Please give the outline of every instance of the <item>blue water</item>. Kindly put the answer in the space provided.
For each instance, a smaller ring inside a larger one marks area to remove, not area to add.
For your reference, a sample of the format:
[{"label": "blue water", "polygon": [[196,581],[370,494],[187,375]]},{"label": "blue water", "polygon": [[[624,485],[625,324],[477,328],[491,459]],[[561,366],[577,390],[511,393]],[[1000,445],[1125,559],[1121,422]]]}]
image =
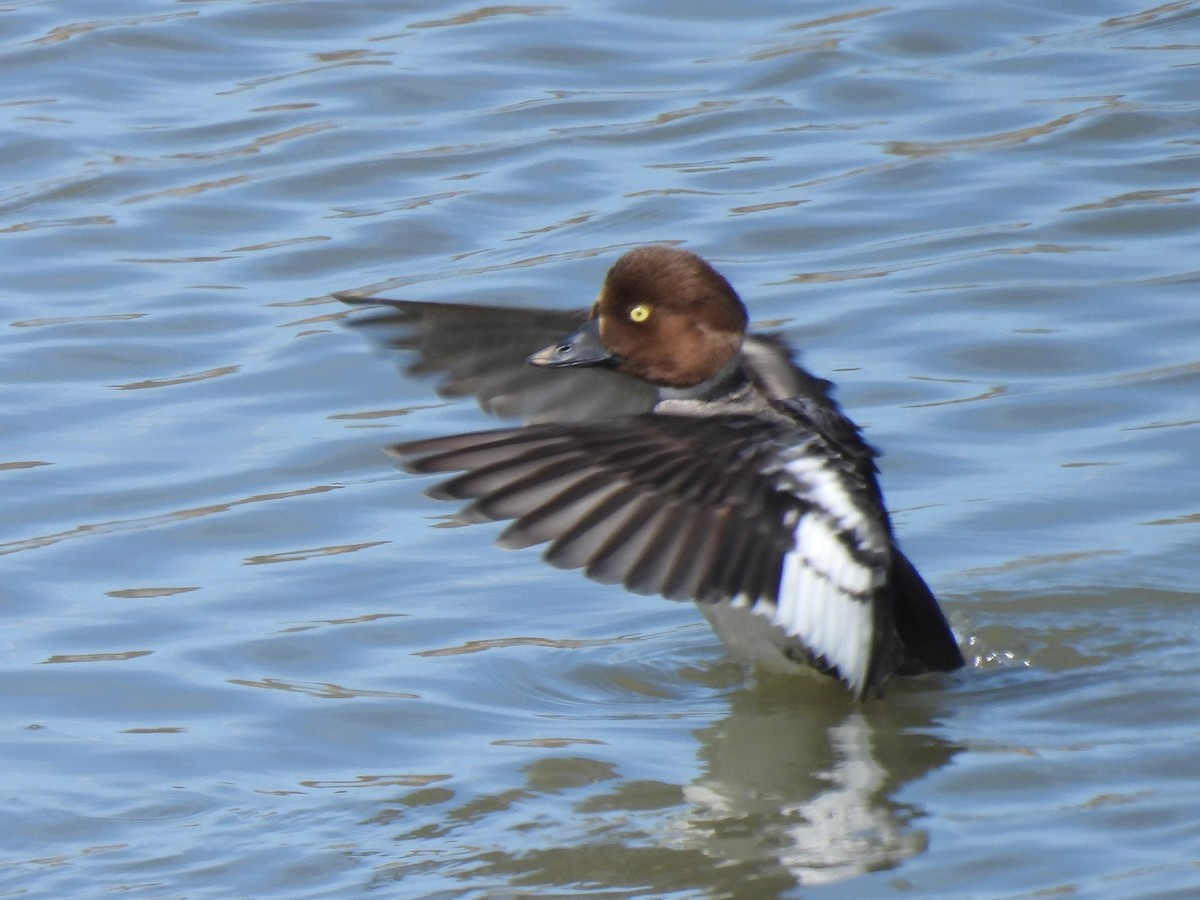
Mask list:
[{"label": "blue water", "polygon": [[[489,8],[427,2],[12,2],[0,11],[0,317],[0,498],[1,726],[0,896],[325,897],[375,892],[401,897],[1186,897],[1200,890],[1197,589],[1200,444],[1200,98],[1200,3],[856,4],[586,2]],[[495,527],[445,528],[448,512],[381,452],[396,440],[487,427],[472,403],[446,401],[342,324],[350,314],[328,291],[370,288],[413,299],[573,308],[590,302],[608,265],[628,246],[672,240],[711,258],[744,295],[757,326],[784,334],[883,450],[883,482],[903,545],[942,599],[971,663],[962,674],[896,685],[884,701],[857,706],[833,683],[743,673],[691,606],[626,594],[491,546]]]}]

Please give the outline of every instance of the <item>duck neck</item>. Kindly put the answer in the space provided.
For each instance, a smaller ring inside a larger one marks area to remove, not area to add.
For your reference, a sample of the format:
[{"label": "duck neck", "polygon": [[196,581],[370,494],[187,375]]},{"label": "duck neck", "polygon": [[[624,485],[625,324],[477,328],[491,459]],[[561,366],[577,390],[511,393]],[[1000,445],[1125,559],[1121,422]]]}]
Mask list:
[{"label": "duck neck", "polygon": [[659,400],[688,400],[709,401],[728,396],[743,388],[749,383],[744,369],[734,360],[710,378],[695,385],[682,388],[663,386],[658,387]]}]

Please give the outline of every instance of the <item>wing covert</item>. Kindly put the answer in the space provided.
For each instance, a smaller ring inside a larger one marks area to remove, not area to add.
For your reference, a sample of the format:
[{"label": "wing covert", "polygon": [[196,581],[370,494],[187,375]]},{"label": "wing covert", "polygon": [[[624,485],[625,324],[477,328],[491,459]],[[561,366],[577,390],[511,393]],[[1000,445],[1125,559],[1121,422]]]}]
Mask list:
[{"label": "wing covert", "polygon": [[407,375],[440,377],[437,390],[442,397],[474,396],[485,413],[526,422],[581,421],[636,414],[650,410],[657,396],[650,385],[602,368],[550,372],[527,365],[527,357],[575,329],[587,316],[586,310],[565,311],[396,300],[339,292],[332,296],[350,305],[374,307],[370,314],[350,320],[351,327],[364,329],[378,346],[415,354],[402,368]]}]

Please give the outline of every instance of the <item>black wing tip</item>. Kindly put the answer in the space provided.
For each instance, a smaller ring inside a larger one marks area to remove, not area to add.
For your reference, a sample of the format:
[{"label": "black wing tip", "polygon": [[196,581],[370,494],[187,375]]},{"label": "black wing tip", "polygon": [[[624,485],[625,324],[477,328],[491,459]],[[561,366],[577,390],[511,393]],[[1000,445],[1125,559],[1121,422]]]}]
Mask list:
[{"label": "black wing tip", "polygon": [[352,305],[369,305],[392,306],[401,308],[444,305],[423,301],[414,301],[380,296],[368,289],[349,289],[347,290],[330,291],[329,296],[342,302]]},{"label": "black wing tip", "polygon": [[[359,309],[370,310],[371,314],[353,318],[348,323],[353,326],[359,326],[386,323],[410,326],[420,320],[423,307],[434,305],[420,301],[415,301],[384,297],[355,290],[329,292],[329,296],[351,307]],[[414,349],[404,342],[410,339],[399,339],[403,342],[394,344],[400,349]]]},{"label": "black wing tip", "polygon": [[400,467],[410,474],[433,474],[456,470],[438,463],[445,454],[439,451],[444,450],[437,439],[427,439],[396,444],[386,447],[384,452],[399,461]]},{"label": "black wing tip", "polygon": [[895,623],[906,657],[899,670],[901,674],[919,674],[927,672],[953,672],[965,666],[965,660],[953,632],[938,602],[920,574],[903,553],[896,548],[893,558],[891,577],[896,618]]},{"label": "black wing tip", "polygon": [[471,470],[474,465],[463,460],[463,455],[511,443],[522,444],[534,431],[534,427],[527,426],[454,434],[397,443],[384,448],[384,452],[398,460],[404,470],[414,474],[430,474]]},{"label": "black wing tip", "polygon": [[959,670],[966,665],[966,661],[952,632],[947,624],[946,633],[934,641],[928,641],[921,646],[916,665],[919,667],[915,674],[931,672],[947,673]]},{"label": "black wing tip", "polygon": [[343,291],[336,291],[330,292],[329,296],[341,302],[351,305],[361,306],[364,305],[376,305],[386,302],[383,298],[353,290],[347,290]]}]

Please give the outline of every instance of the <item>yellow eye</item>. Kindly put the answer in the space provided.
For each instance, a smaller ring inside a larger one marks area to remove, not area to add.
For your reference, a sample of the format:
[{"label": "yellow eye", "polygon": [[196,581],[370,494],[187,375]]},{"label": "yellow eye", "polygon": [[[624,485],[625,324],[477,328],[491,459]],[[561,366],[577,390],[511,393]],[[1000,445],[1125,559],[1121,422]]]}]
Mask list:
[{"label": "yellow eye", "polygon": [[629,310],[628,316],[630,320],[636,323],[640,323],[644,322],[650,317],[651,309],[648,305],[640,304],[633,307]]}]

